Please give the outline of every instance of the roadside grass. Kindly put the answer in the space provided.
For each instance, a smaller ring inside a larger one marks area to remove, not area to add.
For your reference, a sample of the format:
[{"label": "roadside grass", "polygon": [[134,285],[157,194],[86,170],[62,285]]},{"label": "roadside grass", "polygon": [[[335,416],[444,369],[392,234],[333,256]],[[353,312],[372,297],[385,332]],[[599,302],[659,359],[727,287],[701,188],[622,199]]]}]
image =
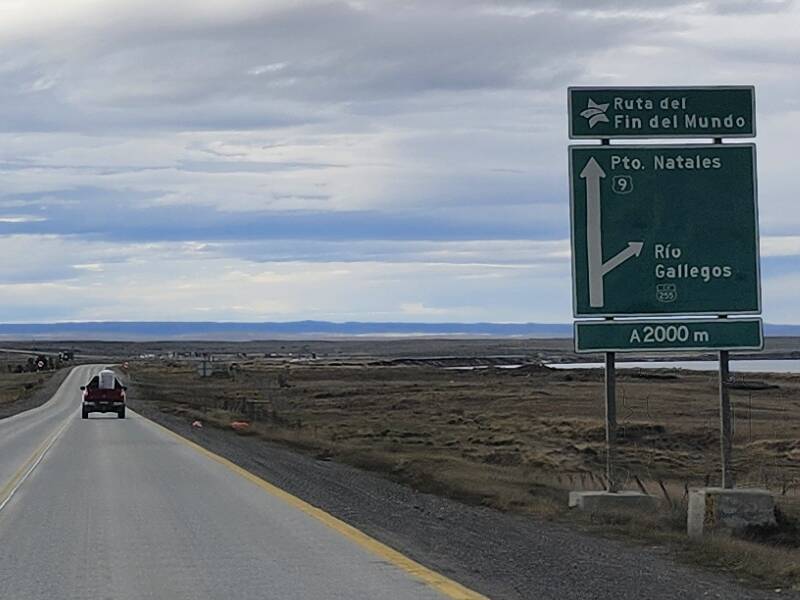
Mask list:
[{"label": "roadside grass", "polygon": [[670,508],[663,503],[658,511],[646,512],[612,513],[597,514],[575,513],[570,515],[570,519],[586,529],[597,534],[636,541],[643,544],[663,547],[680,562],[729,573],[740,581],[758,587],[800,590],[800,537],[790,537],[777,542],[772,536],[777,531],[796,531],[800,522],[794,517],[787,517],[778,509],[779,525],[774,532],[756,531],[745,532],[741,537],[717,532],[698,541],[690,540],[686,535],[686,502]]},{"label": "roadside grass", "polygon": [[[600,374],[567,374],[533,370],[526,377],[502,372],[456,374],[431,368],[321,367],[294,368],[288,377],[284,368],[252,364],[234,378],[199,378],[183,365],[135,365],[133,388],[139,400],[190,421],[292,447],[323,460],[334,460],[370,470],[424,492],[442,495],[468,503],[560,521],[595,533],[662,547],[681,561],[727,572],[755,586],[800,590],[800,473],[799,454],[800,378],[793,376],[769,376],[770,386],[733,396],[736,413],[736,471],[742,484],[772,488],[781,508],[779,526],[770,531],[751,531],[740,537],[715,535],[695,543],[686,537],[686,502],[689,487],[716,484],[717,437],[716,390],[712,377],[693,374],[638,374],[621,377],[620,464],[629,489],[643,488],[662,499],[660,510],[644,513],[589,515],[567,509],[569,490],[603,488],[603,434]],[[230,422],[243,419],[252,423],[246,431],[234,432]]]},{"label": "roadside grass", "polygon": [[4,373],[0,372],[0,406],[15,402],[24,396],[30,395],[37,386],[43,384],[46,378],[46,374],[36,373]]},{"label": "roadside grass", "polygon": [[0,418],[4,418],[33,407],[48,400],[49,383],[53,377],[58,377],[58,384],[66,374],[66,370],[22,373],[10,372],[4,368],[5,364],[0,360]]}]

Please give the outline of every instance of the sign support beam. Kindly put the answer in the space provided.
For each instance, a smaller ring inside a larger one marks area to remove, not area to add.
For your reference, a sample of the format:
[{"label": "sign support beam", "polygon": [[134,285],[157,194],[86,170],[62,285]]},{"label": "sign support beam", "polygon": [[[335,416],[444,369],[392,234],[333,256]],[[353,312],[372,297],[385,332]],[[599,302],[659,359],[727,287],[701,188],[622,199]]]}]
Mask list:
[{"label": "sign support beam", "polygon": [[607,352],[605,355],[605,401],[606,423],[606,475],[608,492],[615,493],[619,491],[619,486],[616,475],[616,467],[615,463],[616,455],[617,431],[616,406],[616,385],[615,352]]},{"label": "sign support beam", "polygon": [[[616,457],[617,430],[616,407],[616,383],[615,352],[606,352],[605,357],[605,402],[606,424],[606,470],[607,492],[616,493],[619,489],[616,474],[616,467],[615,463]],[[596,242],[597,246],[596,250],[600,265],[595,265],[595,268],[602,267],[602,243],[598,226],[597,238]],[[597,192],[597,215],[598,225],[600,224],[599,203],[599,188]],[[600,303],[602,306],[602,274],[600,274]],[[610,145],[610,140],[606,138],[601,140],[601,145]]]},{"label": "sign support beam", "polygon": [[730,489],[734,487],[734,479],[732,465],[731,408],[729,393],[729,380],[730,376],[729,365],[729,351],[723,350],[719,352],[719,379],[721,450],[722,478],[721,488]]},{"label": "sign support beam", "polygon": [[[725,489],[732,489],[734,485],[732,465],[731,410],[729,388],[730,371],[729,366],[729,351],[722,349],[719,353],[719,381],[720,415],[721,455],[721,487]],[[724,142],[719,136],[714,139],[714,145],[720,145]],[[726,314],[719,318],[726,318]]]}]

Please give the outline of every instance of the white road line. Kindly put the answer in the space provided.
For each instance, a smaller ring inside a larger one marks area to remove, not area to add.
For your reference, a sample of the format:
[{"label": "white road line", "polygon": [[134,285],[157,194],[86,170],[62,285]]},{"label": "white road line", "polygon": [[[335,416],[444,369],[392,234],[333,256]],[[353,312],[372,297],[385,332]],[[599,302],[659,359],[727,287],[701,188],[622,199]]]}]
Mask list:
[{"label": "white road line", "polygon": [[40,453],[24,474],[7,494],[0,502],[0,513],[4,509],[16,493],[29,477],[44,458],[47,453],[54,444],[60,437],[70,422],[69,417],[56,433],[51,437],[49,441],[43,449],[39,448],[33,455]]}]

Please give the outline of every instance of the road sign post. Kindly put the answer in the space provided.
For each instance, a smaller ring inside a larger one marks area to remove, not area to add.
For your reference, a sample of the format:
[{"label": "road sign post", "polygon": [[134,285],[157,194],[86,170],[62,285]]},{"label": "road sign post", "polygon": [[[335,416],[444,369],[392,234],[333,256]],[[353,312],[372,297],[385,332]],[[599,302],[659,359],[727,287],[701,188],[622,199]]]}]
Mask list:
[{"label": "road sign post", "polygon": [[616,404],[616,384],[615,355],[612,351],[605,354],[605,404],[606,426],[606,469],[607,491],[611,493],[616,493],[619,489],[616,475],[615,462],[617,435]]},{"label": "road sign post", "polygon": [[719,352],[719,386],[720,408],[720,430],[721,452],[721,487],[728,489],[734,486],[731,458],[732,454],[731,409],[729,391],[729,353],[726,349]]},{"label": "road sign post", "polygon": [[[618,491],[614,460],[616,447],[615,351],[719,350],[722,487],[732,487],[729,349],[760,349],[764,346],[761,319],[727,319],[728,315],[758,315],[761,311],[755,153],[754,144],[722,144],[722,137],[755,137],[754,87],[750,86],[643,88],[569,88],[569,138],[601,139],[601,146],[573,146],[569,148],[573,293],[573,314],[577,317],[602,317],[606,320],[575,322],[576,352],[605,352],[606,470],[609,493]],[[610,146],[610,138],[690,138],[694,137],[714,138],[714,144]],[[715,316],[720,319],[613,320],[617,317]]]}]

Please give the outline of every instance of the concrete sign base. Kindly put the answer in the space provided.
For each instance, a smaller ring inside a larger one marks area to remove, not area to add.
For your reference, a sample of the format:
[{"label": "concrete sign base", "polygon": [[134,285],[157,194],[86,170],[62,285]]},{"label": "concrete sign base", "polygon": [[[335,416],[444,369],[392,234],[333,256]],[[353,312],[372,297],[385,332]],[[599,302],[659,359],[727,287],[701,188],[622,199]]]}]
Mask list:
[{"label": "concrete sign base", "polygon": [[689,537],[696,538],[715,531],[727,532],[739,531],[749,526],[766,526],[776,524],[774,498],[769,491],[762,489],[699,488],[690,490],[688,507],[687,530]]},{"label": "concrete sign base", "polygon": [[569,507],[578,509],[587,512],[623,512],[631,510],[652,510],[657,506],[658,500],[653,496],[634,491],[609,492],[605,491],[574,491],[569,493]]}]

